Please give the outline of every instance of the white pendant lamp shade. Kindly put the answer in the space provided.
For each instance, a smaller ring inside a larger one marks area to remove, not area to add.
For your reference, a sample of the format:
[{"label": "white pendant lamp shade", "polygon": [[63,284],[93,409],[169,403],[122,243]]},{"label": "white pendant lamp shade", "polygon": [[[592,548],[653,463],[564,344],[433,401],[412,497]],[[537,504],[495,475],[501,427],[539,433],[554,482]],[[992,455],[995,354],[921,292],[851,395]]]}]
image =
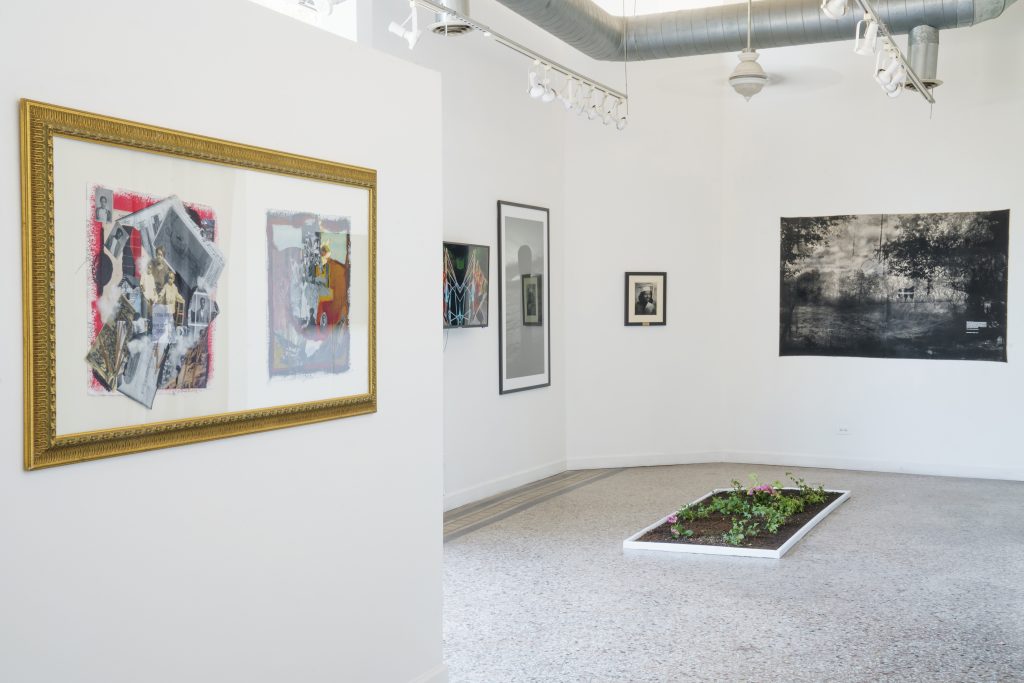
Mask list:
[{"label": "white pendant lamp shade", "polygon": [[768,81],[768,77],[761,65],[757,62],[759,55],[755,50],[746,49],[739,54],[740,61],[729,78],[729,83],[735,91],[749,101],[751,97],[759,93]]}]

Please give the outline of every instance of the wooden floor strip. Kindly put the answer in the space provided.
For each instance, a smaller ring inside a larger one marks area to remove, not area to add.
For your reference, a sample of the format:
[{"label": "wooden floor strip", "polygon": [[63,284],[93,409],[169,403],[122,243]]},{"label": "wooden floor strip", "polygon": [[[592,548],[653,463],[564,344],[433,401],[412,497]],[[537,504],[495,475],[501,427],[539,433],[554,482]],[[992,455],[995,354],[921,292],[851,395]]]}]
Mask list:
[{"label": "wooden floor strip", "polygon": [[554,497],[613,475],[623,470],[618,469],[570,471],[529,484],[499,495],[449,511],[444,516],[444,540],[448,541],[498,521]]}]

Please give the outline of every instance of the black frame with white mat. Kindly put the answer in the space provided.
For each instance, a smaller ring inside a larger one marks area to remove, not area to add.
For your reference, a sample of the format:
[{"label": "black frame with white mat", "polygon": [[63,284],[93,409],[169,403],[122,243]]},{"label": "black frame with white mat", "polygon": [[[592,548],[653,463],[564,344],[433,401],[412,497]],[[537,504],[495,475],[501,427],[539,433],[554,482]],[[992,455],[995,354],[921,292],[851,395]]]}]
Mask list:
[{"label": "black frame with white mat", "polygon": [[[497,201],[498,263],[499,395],[551,386],[551,355],[550,304],[550,211],[545,208],[505,201]],[[531,314],[525,309],[527,288],[536,288],[536,310]]]},{"label": "black frame with white mat", "polygon": [[625,272],[624,308],[624,326],[664,326],[666,322],[667,288],[667,272]]}]

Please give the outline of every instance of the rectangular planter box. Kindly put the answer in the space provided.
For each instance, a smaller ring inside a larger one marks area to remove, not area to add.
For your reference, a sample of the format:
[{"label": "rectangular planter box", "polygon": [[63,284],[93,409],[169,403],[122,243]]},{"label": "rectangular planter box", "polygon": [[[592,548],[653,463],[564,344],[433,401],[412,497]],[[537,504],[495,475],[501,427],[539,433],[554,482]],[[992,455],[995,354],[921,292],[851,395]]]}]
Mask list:
[{"label": "rectangular planter box", "polygon": [[[801,538],[850,497],[851,492],[846,490],[826,490],[826,492],[842,494],[838,498],[799,528],[780,548],[774,550],[746,548],[729,546],[718,546],[681,543],[642,542],[638,540],[648,532],[660,526],[665,522],[667,515],[627,539],[623,543],[623,550],[662,551],[666,552],[700,554],[754,557],[778,559],[785,555]],[[717,493],[732,489],[716,489],[689,504],[687,507],[697,504]],[[786,488],[785,491],[795,491],[799,489]]]}]

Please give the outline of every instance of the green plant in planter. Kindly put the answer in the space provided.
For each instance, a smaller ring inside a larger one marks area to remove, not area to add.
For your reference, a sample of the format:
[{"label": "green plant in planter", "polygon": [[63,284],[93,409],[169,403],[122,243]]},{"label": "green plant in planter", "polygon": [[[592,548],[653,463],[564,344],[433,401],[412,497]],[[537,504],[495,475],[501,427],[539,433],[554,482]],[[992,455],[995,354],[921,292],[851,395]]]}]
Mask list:
[{"label": "green plant in planter", "polygon": [[694,532],[687,523],[705,519],[714,514],[729,518],[732,527],[722,535],[723,541],[732,545],[740,545],[748,538],[756,536],[763,531],[775,533],[809,504],[817,504],[826,501],[826,494],[822,486],[812,487],[801,478],[795,478],[790,472],[786,475],[795,485],[798,491],[784,491],[780,482],[760,484],[755,473],[750,475],[750,484],[746,487],[737,480],[732,480],[733,488],[726,496],[714,496],[704,503],[683,507],[675,514],[667,518],[672,535],[677,538],[694,536]]}]

